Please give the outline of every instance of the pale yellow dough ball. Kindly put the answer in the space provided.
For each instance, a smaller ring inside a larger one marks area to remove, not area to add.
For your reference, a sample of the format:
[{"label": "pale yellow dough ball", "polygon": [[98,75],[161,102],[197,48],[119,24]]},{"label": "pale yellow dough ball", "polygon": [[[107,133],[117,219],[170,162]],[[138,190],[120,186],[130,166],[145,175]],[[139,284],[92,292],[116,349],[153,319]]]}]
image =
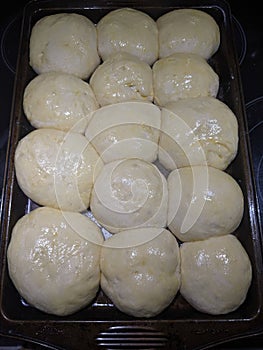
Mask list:
[{"label": "pale yellow dough ball", "polygon": [[15,170],[18,183],[23,192],[32,200],[38,204],[64,210],[81,212],[89,208],[90,196],[96,172],[102,165],[102,161],[93,147],[82,134],[52,129],[43,128],[34,130],[21,139],[18,144],[15,153]]},{"label": "pale yellow dough ball", "polygon": [[126,229],[145,227],[166,227],[167,223],[167,207],[168,203],[167,182],[165,177],[155,165],[149,162],[136,158],[128,158],[110,162],[105,164],[95,180],[91,196],[90,207],[93,214],[97,221],[105,228],[112,233],[117,233]]},{"label": "pale yellow dough ball", "polygon": [[97,49],[97,34],[95,25],[90,19],[83,15],[75,13],[56,13],[58,14],[47,15],[36,22],[32,28],[29,45],[29,54],[30,64],[34,71],[38,74],[46,72],[55,71],[63,72],[73,74],[83,79],[87,79],[99,64],[100,60]]},{"label": "pale yellow dough ball", "polygon": [[186,52],[200,54],[203,58],[208,59],[218,50],[220,43],[220,30],[219,26],[213,17],[206,12],[201,10],[188,8],[183,8],[181,9],[175,9],[164,14],[157,19],[159,38],[159,58],[166,57],[176,52]]},{"label": "pale yellow dough ball", "polygon": [[105,241],[101,253],[100,265],[101,271],[101,287],[105,294],[109,297],[116,307],[123,312],[136,317],[152,317],[163,311],[174,299],[180,287],[180,260],[179,247],[177,241],[169,231],[165,229],[151,228],[139,228],[141,229],[123,231]]},{"label": "pale yellow dough ball", "polygon": [[161,128],[158,157],[160,162],[167,170],[171,170],[191,165],[209,165],[224,171],[237,155],[239,139],[238,121],[235,115],[227,105],[215,97],[206,96],[201,97],[182,99],[175,102],[171,102],[167,104],[162,108],[161,119]]},{"label": "pale yellow dough ball", "polygon": [[85,135],[97,151],[105,163],[120,159],[131,158],[139,158],[153,163],[157,159],[161,120],[161,112],[159,107],[151,103],[135,101],[127,102],[117,103],[105,106],[98,109],[93,113],[90,121],[85,131]]},{"label": "pale yellow dough ball", "polygon": [[46,313],[62,316],[69,315],[89,305],[96,296],[99,289],[100,277],[99,259],[103,238],[99,228],[90,219],[79,213],[65,212],[56,209],[45,207],[40,207],[21,217],[14,226],[7,252],[9,274],[20,295],[32,306]]},{"label": "pale yellow dough ball", "polygon": [[127,52],[137,57],[141,60],[151,65],[158,59],[158,30],[156,22],[146,13],[136,9],[124,7],[111,11],[101,18],[97,24],[98,46],[98,52],[104,62],[109,57],[113,54],[120,51],[123,52]]},{"label": "pale yellow dough ball", "polygon": [[135,56],[125,52],[119,52],[112,55],[96,68],[90,79],[90,84],[100,105],[102,106],[125,101],[144,101],[153,102],[153,85],[152,70],[149,64],[139,59]]},{"label": "pale yellow dough ball", "polygon": [[204,96],[209,96],[216,97],[219,89],[219,77],[216,72],[208,62],[201,55],[190,53],[175,53],[158,60],[153,65],[153,79],[154,101],[158,106],[163,106],[170,102],[176,101],[180,99]]},{"label": "pale yellow dough ball", "polygon": [[56,72],[49,72],[38,75],[28,83],[24,91],[23,100],[23,106],[25,114],[30,123],[36,128],[52,128],[67,131],[72,131],[84,133],[90,118],[90,114],[100,106],[97,101],[93,91],[89,84],[83,80],[71,74]]},{"label": "pale yellow dough ball", "polygon": [[191,242],[184,243],[180,246],[181,260],[181,275],[182,281],[180,291],[183,297],[196,309],[204,313],[215,315],[226,314],[232,312],[242,305],[247,295],[252,279],[252,266],[248,254],[236,236],[230,234],[219,237],[212,237],[203,241]]},{"label": "pale yellow dough ball", "polygon": [[237,181],[229,174],[221,170],[212,167],[202,166],[194,166],[192,167],[185,167],[173,170],[169,175],[167,180],[168,186],[168,227],[174,233],[176,237],[182,241],[195,241],[205,239],[209,237],[222,235],[234,232],[238,227],[241,222],[244,211],[244,198],[242,190]]}]

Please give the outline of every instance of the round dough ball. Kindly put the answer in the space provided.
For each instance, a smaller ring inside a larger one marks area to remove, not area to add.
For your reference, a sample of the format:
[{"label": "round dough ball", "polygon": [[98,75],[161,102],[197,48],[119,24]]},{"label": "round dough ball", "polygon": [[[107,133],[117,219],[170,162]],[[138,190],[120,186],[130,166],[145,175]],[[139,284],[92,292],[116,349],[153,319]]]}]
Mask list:
[{"label": "round dough ball", "polygon": [[101,286],[103,291],[112,301],[118,309],[127,314],[137,317],[152,317],[163,311],[172,301],[178,292],[180,285],[180,262],[179,247],[177,241],[169,231],[165,229],[151,228],[142,228],[138,229],[123,231],[105,241],[101,251],[100,268],[101,266]]},{"label": "round dough ball", "polygon": [[52,128],[67,131],[72,131],[84,133],[88,123],[91,112],[100,107],[92,89],[88,83],[73,75],[59,72],[48,72],[39,75],[29,82],[25,89],[23,97],[23,104],[24,112],[31,125],[37,128]]},{"label": "round dough ball", "polygon": [[78,133],[67,133],[60,130],[43,128],[34,130],[19,141],[15,153],[15,166],[16,176],[19,186],[25,194],[37,204],[70,211],[81,211],[86,210],[89,206],[91,190],[92,189],[95,171],[102,166],[100,157],[92,146],[84,136]]},{"label": "round dough ball", "polygon": [[219,89],[219,77],[212,67],[208,64],[206,60],[199,55],[190,53],[176,53],[156,61],[153,66],[153,78],[154,102],[158,105],[163,106],[170,102],[185,98],[205,96],[211,96],[216,97]]},{"label": "round dough ball", "polygon": [[46,207],[40,207],[21,217],[14,226],[7,252],[8,269],[10,277],[21,296],[31,305],[44,312],[61,316],[72,314],[88,305],[95,297],[99,289],[100,278],[99,259],[103,237],[97,225],[80,213],[66,212]]},{"label": "round dough ball", "polygon": [[242,219],[244,210],[244,202],[243,193],[237,181],[229,174],[221,170],[212,167],[202,166],[196,166],[192,167],[186,167],[173,170],[169,175],[167,180],[168,186],[168,227],[180,241],[193,241],[205,239],[212,236],[216,236],[231,233],[238,227]]},{"label": "round dough ball", "polygon": [[139,100],[153,102],[153,87],[152,70],[149,64],[140,60],[135,56],[125,52],[118,52],[107,59],[100,65],[96,69],[92,75],[90,80],[90,84],[100,105],[102,106],[125,101]]},{"label": "round dough ball", "polygon": [[120,51],[127,52],[136,56],[141,60],[151,65],[158,59],[158,30],[156,22],[147,14],[136,9],[130,8],[120,8],[110,12],[100,19],[97,25],[98,45],[98,51],[103,61],[113,54]]},{"label": "round dough ball", "polygon": [[46,16],[42,18],[33,26],[30,37],[29,50],[30,65],[37,74],[52,71],[58,71],[73,74],[83,79],[87,79],[99,64],[100,60],[97,49],[97,35],[96,28],[93,22],[83,15],[75,13],[59,13]]},{"label": "round dough ball", "polygon": [[149,162],[135,158],[119,160],[105,164],[95,180],[91,196],[90,208],[97,221],[105,228],[112,233],[116,233],[126,229],[142,227],[165,227],[167,224],[167,208],[168,202],[167,183],[165,178],[156,166]]},{"label": "round dough ball", "polygon": [[157,23],[159,34],[159,57],[162,58],[177,52],[188,53],[193,53],[201,55],[203,58],[208,59],[218,50],[220,43],[220,29],[213,17],[204,11],[196,9],[186,8],[181,9],[176,9],[164,14],[157,19]]},{"label": "round dough ball", "polygon": [[94,112],[86,130],[85,135],[97,151],[105,163],[120,159],[131,158],[139,158],[153,163],[157,159],[161,120],[161,112],[159,107],[151,103],[133,101],[114,104],[102,107]]},{"label": "round dough ball", "polygon": [[245,299],[252,280],[252,266],[248,255],[241,243],[234,235],[229,234],[221,237],[213,237],[203,241],[183,243],[180,247],[181,259],[181,284],[180,291],[183,297],[196,309],[202,312],[214,315],[226,314],[235,310],[243,303]]},{"label": "round dough ball", "polygon": [[238,143],[239,139],[237,118],[230,108],[223,102],[211,96],[182,99],[175,102],[171,102],[163,107],[161,117],[161,128],[158,157],[161,164],[168,170],[191,165],[207,165],[215,167],[222,170],[226,169],[236,156],[238,149]]}]

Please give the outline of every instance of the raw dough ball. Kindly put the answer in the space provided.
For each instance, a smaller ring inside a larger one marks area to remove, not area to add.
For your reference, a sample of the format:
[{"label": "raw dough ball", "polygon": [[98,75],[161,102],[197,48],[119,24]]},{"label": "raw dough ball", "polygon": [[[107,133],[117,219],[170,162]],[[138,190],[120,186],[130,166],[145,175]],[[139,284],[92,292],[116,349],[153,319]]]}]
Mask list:
[{"label": "raw dough ball", "polygon": [[87,79],[99,64],[100,60],[97,49],[97,35],[96,28],[93,22],[86,17],[76,13],[59,13],[43,17],[32,28],[30,39],[29,53],[31,66],[37,74],[52,71],[58,71],[73,74],[83,79]]},{"label": "raw dough ball", "polygon": [[176,53],[156,61],[153,66],[153,76],[154,102],[159,105],[163,106],[170,102],[185,98],[204,96],[211,96],[216,97],[219,89],[219,77],[212,67],[208,64],[206,60],[199,55],[190,53]]},{"label": "raw dough ball", "polygon": [[156,105],[149,103],[132,101],[134,102],[126,102],[105,106],[99,109],[94,112],[84,135],[88,138],[103,160],[105,162],[126,158],[139,158],[153,163],[157,158],[161,119],[161,111]]},{"label": "raw dough ball", "polygon": [[123,231],[105,241],[102,247],[100,264],[101,268],[101,285],[102,289],[112,301],[117,308],[130,315],[137,317],[152,317],[158,314],[166,308],[172,301],[178,292],[180,285],[180,262],[179,247],[177,241],[168,230],[155,228],[141,228],[139,229]]},{"label": "raw dough ball", "polygon": [[165,178],[156,166],[149,162],[134,158],[115,161],[105,164],[101,171],[95,180],[92,192],[90,205],[93,215],[100,224],[112,233],[116,233],[126,229],[142,227],[165,227],[167,224],[167,206],[168,202],[167,183]]},{"label": "raw dough ball", "polygon": [[214,18],[204,11],[195,9],[185,8],[183,9],[178,9],[168,12],[157,19],[157,23],[159,34],[159,58],[166,57],[176,52],[186,52],[200,54],[203,58],[208,59],[218,50],[220,43],[220,31],[217,23]]},{"label": "raw dough ball", "polygon": [[168,184],[168,228],[182,241],[192,241],[205,239],[212,236],[216,236],[231,233],[238,227],[243,217],[244,205],[243,193],[237,181],[229,174],[221,170],[212,167],[202,166],[196,166],[192,167],[186,167],[174,170],[169,175],[167,180]]},{"label": "raw dough ball", "polygon": [[19,219],[13,229],[7,253],[9,275],[21,296],[30,304],[44,312],[61,316],[71,314],[88,305],[95,297],[99,289],[100,276],[99,259],[103,237],[97,225],[80,213],[62,212],[56,209],[45,207],[36,209]]},{"label": "raw dough ball", "polygon": [[15,154],[15,168],[17,180],[20,187],[27,196],[38,204],[70,211],[82,211],[88,208],[90,200],[90,195],[97,166],[101,167],[101,161],[97,153],[93,147],[84,136],[78,133],[67,133],[60,130],[50,129],[42,128],[44,129],[37,129],[28,134],[22,139],[18,143]]},{"label": "raw dough ball", "polygon": [[100,65],[96,69],[92,75],[90,80],[90,84],[100,105],[102,106],[119,102],[136,100],[149,101],[153,101],[153,87],[152,70],[148,63],[139,60],[136,56],[123,52],[118,52],[106,60]]},{"label": "raw dough ball", "polygon": [[181,275],[182,281],[180,291],[183,297],[196,309],[202,312],[214,315],[225,314],[236,310],[244,301],[251,283],[252,277],[252,268],[250,260],[244,248],[235,236],[231,234],[219,237],[213,237],[203,241],[183,243],[180,247],[181,259]]},{"label": "raw dough ball", "polygon": [[48,72],[39,75],[29,82],[25,89],[23,99],[23,106],[26,117],[35,128],[52,128],[67,131],[71,130],[77,132],[84,133],[88,122],[90,113],[100,107],[99,106],[93,91],[89,84],[76,76],[59,72]]},{"label": "raw dough ball", "polygon": [[225,170],[235,157],[238,150],[238,124],[236,116],[228,106],[216,98],[207,96],[207,97],[188,98],[169,103],[162,108],[161,121],[161,129],[159,147],[159,161],[166,169],[170,170],[191,165],[203,165],[207,164],[220,169]]},{"label": "raw dough ball", "polygon": [[98,46],[98,52],[104,61],[114,53],[121,51],[127,52],[136,56],[143,61],[144,61],[151,65],[158,57],[158,30],[156,22],[147,14],[141,11],[131,8],[121,8],[112,11],[105,15],[97,24]]}]

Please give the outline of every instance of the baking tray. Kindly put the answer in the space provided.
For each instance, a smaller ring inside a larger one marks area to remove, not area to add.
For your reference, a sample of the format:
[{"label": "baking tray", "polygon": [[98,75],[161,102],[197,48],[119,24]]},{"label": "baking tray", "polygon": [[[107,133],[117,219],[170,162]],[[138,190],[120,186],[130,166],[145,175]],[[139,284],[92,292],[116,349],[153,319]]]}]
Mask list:
[{"label": "baking tray", "polygon": [[[1,254],[0,259],[1,275],[0,298],[0,334],[17,337],[56,349],[76,350],[101,348],[108,349],[204,349],[229,340],[256,334],[263,331],[262,300],[263,289],[261,243],[258,209],[249,144],[240,73],[233,35],[230,5],[222,0],[195,1],[191,0],[172,1],[146,0],[109,1],[81,0],[69,1],[57,0],[39,1],[29,2],[24,8],[11,115],[9,140],[1,210]],[[85,309],[67,317],[59,317],[46,314],[26,304],[14,287],[9,277],[7,269],[6,252],[13,226],[20,217],[31,210],[35,206],[21,191],[16,181],[14,170],[14,154],[18,141],[33,129],[23,113],[22,103],[24,89],[31,79],[36,75],[29,65],[29,40],[32,26],[43,16],[61,12],[74,12],[86,15],[95,23],[108,12],[119,7],[132,7],[144,11],[156,19],[161,15],[173,9],[191,7],[206,11],[214,17],[220,27],[221,35],[221,42],[218,52],[208,61],[219,76],[220,88],[217,97],[228,105],[236,115],[239,123],[239,149],[237,157],[226,170],[237,180],[243,191],[245,199],[245,208],[243,220],[235,233],[247,251],[251,260],[253,269],[253,280],[244,304],[235,311],[226,315],[212,316],[194,310],[179,294],[171,305],[159,315],[150,319],[137,319],[122,313],[100,292],[94,302]]]}]

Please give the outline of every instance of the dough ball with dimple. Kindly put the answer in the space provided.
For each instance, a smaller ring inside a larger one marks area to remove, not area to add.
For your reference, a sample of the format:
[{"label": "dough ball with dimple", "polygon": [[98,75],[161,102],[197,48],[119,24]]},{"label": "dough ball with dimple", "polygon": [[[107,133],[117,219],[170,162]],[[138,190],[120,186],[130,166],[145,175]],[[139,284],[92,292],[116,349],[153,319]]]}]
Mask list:
[{"label": "dough ball with dimple", "polygon": [[219,89],[219,77],[212,67],[204,58],[197,54],[189,53],[176,53],[156,61],[153,66],[153,76],[154,102],[158,105],[163,106],[170,102],[176,101],[180,99],[187,98],[205,96],[209,96],[216,97]]},{"label": "dough ball with dimple", "polygon": [[136,56],[141,60],[146,62],[151,65],[158,57],[158,30],[156,22],[146,13],[136,9],[130,8],[118,8],[120,9],[113,10],[100,19],[97,25],[98,45],[98,50],[99,54],[104,61],[113,54],[120,51],[123,52],[127,52]]},{"label": "dough ball with dimple", "polygon": [[166,57],[176,52],[191,53],[195,53],[201,55],[203,58],[208,59],[218,50],[220,43],[220,30],[218,25],[214,18],[204,11],[196,9],[185,8],[183,9],[179,9],[173,10],[164,14],[157,19],[157,23],[159,35],[159,58]]},{"label": "dough ball with dimple", "polygon": [[212,167],[202,166],[196,166],[192,167],[186,167],[173,170],[169,175],[167,180],[168,184],[168,228],[182,241],[193,241],[205,239],[212,236],[217,236],[234,232],[241,222],[244,210],[244,203],[243,192],[237,181],[229,174],[221,170]]},{"label": "dough ball with dimple", "polygon": [[167,224],[167,208],[168,202],[167,183],[166,179],[157,167],[152,163],[139,159],[131,158],[115,161],[105,164],[95,180],[91,196],[90,208],[97,221],[111,233],[116,233],[126,229],[142,227],[165,227]]},{"label": "dough ball with dimple", "polygon": [[229,313],[237,309],[244,302],[252,280],[252,267],[250,259],[247,253],[239,240],[233,235],[229,234],[221,237],[213,237],[203,241],[183,243],[180,247],[181,259],[181,277],[182,281],[180,291],[182,295],[195,309],[208,314],[217,315]]},{"label": "dough ball with dimple", "polygon": [[210,96],[202,97],[182,99],[175,102],[170,102],[162,108],[161,123],[161,129],[159,147],[159,161],[166,169],[171,170],[182,167],[192,165],[209,165],[224,170],[233,160],[237,154],[239,137],[238,134],[238,124],[236,116],[228,106],[220,100]]},{"label": "dough ball with dimple", "polygon": [[175,297],[180,287],[180,262],[179,247],[175,238],[167,229],[149,228],[139,228],[141,229],[127,230],[123,231],[105,241],[101,251],[100,268],[101,266],[101,286],[103,291],[111,300],[117,308],[123,312],[136,317],[152,317],[163,311],[172,301]]},{"label": "dough ball with dimple", "polygon": [[136,100],[147,101],[153,101],[153,87],[152,70],[149,64],[140,60],[136,56],[123,52],[118,52],[106,60],[100,65],[96,69],[92,75],[90,80],[90,84],[100,105],[102,106],[119,102]]},{"label": "dough ball with dimple", "polygon": [[83,79],[87,79],[99,64],[100,60],[97,49],[97,34],[95,25],[90,19],[83,15],[75,13],[58,13],[43,17],[33,26],[30,37],[29,50],[30,65],[37,74],[52,71],[58,71],[73,74]]},{"label": "dough ball with dimple", "polygon": [[91,120],[86,128],[85,135],[100,155],[104,162],[109,162],[115,160],[129,158],[139,158],[153,163],[157,158],[161,119],[161,112],[159,107],[151,103],[132,101],[134,102],[126,102],[109,105],[98,109],[92,114]]},{"label": "dough ball with dimple", "polygon": [[73,75],[59,72],[49,72],[38,75],[26,86],[23,97],[23,106],[26,117],[35,128],[52,128],[67,131],[71,130],[77,132],[84,133],[91,113],[99,107],[99,105],[92,89],[88,83],[81,79]]},{"label": "dough ball with dimple", "polygon": [[40,207],[21,217],[14,226],[7,252],[8,269],[10,277],[21,296],[31,305],[44,312],[61,316],[71,314],[89,305],[96,295],[99,289],[100,277],[99,260],[103,237],[97,225],[80,213],[66,212],[46,207]]},{"label": "dough ball with dimple", "polygon": [[82,134],[70,132],[67,133],[60,130],[43,128],[32,131],[19,141],[15,153],[15,165],[16,177],[19,185],[23,192],[31,199],[38,204],[71,211],[81,211],[85,210],[89,207],[91,190],[96,172],[102,165],[101,160],[94,148]]}]

